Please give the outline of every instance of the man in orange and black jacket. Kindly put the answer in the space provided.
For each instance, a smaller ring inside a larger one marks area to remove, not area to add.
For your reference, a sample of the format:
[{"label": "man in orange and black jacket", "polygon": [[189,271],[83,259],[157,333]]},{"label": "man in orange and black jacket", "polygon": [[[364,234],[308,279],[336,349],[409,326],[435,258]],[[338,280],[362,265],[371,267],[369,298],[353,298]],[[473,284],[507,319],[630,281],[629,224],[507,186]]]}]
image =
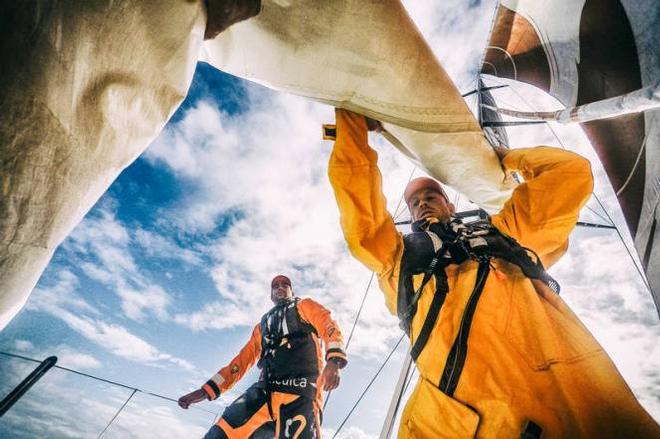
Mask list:
[{"label": "man in orange and black jacket", "polygon": [[[186,410],[192,404],[206,399],[213,400],[233,387],[257,360],[261,373],[259,381],[251,386],[245,393],[226,408],[221,418],[208,432],[204,439],[227,439],[257,437],[263,432],[271,437],[282,438],[319,439],[322,395],[321,390],[333,390],[339,385],[341,369],[347,365],[347,359],[344,351],[342,333],[326,308],[309,298],[301,299],[294,296],[289,278],[279,274],[271,281],[271,298],[276,305],[264,315],[253,331],[249,341],[229,364],[221,369],[199,389],[179,398],[179,405]],[[321,340],[326,348],[324,356],[321,347]]]}]

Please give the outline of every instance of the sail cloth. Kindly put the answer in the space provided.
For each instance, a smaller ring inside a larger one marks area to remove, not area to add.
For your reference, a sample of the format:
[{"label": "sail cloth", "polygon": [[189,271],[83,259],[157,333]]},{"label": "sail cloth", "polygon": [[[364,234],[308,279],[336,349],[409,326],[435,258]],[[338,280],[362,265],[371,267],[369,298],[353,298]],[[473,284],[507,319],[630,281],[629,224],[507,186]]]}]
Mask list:
[{"label": "sail cloth", "polygon": [[204,43],[209,63],[221,70],[266,86],[360,113],[383,122],[387,138],[413,161],[432,175],[460,191],[473,201],[492,212],[498,210],[510,192],[503,182],[503,174],[496,157],[458,91],[398,0],[367,2],[360,0],[299,0],[293,1],[263,0],[261,13],[253,19],[237,24],[214,39]]},{"label": "sail cloth", "polygon": [[36,2],[2,2],[0,6],[0,70],[3,81],[0,98],[0,330],[20,310],[58,245],[89,210],[123,169],[136,159],[158,133],[185,96],[193,75],[205,28],[206,16],[202,2],[114,0],[62,1],[53,0]]},{"label": "sail cloth", "polygon": [[[52,0],[43,2],[1,2],[0,53],[5,61],[1,67],[5,88],[0,91],[0,142],[0,329],[20,310],[56,248],[118,175],[148,146],[184,97],[191,80],[206,25],[204,1],[153,1]],[[205,44],[211,64],[223,70],[286,92],[294,93],[325,103],[354,110],[383,121],[389,137],[415,162],[492,212],[508,197],[499,163],[461,97],[398,0],[367,2],[359,0],[263,0],[259,16],[234,26]]]},{"label": "sail cloth", "polygon": [[[500,0],[482,67],[483,73],[530,83],[553,95],[568,108],[601,101],[591,106],[590,112],[603,111],[603,105],[622,103],[630,104],[629,97],[646,99],[651,107],[658,98],[655,91],[660,77],[660,11],[656,0],[551,0],[543,2],[532,0]],[[657,225],[660,217],[660,110],[654,109],[645,112],[586,122],[582,125],[605,169],[618,198],[648,279],[657,308],[660,313],[660,229]],[[629,98],[615,99],[624,94]]]}]

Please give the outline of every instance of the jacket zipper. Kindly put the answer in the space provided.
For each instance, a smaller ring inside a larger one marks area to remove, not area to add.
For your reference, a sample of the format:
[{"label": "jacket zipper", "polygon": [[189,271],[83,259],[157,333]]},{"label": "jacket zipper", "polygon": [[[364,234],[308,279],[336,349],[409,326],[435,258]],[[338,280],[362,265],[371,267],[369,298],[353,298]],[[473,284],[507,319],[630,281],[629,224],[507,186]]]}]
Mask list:
[{"label": "jacket zipper", "polygon": [[467,354],[469,333],[478,302],[483,291],[490,269],[489,261],[480,261],[474,289],[470,296],[461,320],[458,334],[448,355],[438,388],[449,396],[453,396],[455,391],[464,366]]}]

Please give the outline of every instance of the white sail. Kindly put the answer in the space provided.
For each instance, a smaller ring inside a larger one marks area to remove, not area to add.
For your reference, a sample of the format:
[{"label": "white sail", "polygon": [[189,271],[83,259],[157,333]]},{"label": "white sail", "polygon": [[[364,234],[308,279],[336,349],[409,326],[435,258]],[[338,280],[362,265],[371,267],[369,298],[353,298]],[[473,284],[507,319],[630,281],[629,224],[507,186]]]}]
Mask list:
[{"label": "white sail", "polygon": [[205,26],[205,12],[201,2],[116,0],[112,2],[97,0],[82,1],[53,1],[44,2],[4,2],[0,8],[0,45],[3,85],[0,91],[0,278],[0,330],[21,309],[56,248],[105,191],[123,169],[136,159],[156,136],[185,96],[193,75]]}]

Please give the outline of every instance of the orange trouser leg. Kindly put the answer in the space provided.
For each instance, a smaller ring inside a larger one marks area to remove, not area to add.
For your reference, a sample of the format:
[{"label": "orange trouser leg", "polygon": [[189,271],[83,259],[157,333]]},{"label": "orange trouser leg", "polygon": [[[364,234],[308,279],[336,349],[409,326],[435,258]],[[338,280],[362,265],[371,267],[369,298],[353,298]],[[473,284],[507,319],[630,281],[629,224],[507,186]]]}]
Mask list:
[{"label": "orange trouser leg", "polygon": [[248,438],[255,431],[264,424],[272,420],[271,419],[268,409],[267,404],[264,404],[247,422],[237,427],[232,427],[224,418],[220,418],[216,425],[218,425],[225,433],[228,439],[241,439]]},{"label": "orange trouser leg", "polygon": [[315,400],[301,396],[287,393],[273,392],[272,397],[272,403],[274,415],[276,419],[276,425],[275,438],[282,439],[320,439],[320,413],[319,406]]}]

